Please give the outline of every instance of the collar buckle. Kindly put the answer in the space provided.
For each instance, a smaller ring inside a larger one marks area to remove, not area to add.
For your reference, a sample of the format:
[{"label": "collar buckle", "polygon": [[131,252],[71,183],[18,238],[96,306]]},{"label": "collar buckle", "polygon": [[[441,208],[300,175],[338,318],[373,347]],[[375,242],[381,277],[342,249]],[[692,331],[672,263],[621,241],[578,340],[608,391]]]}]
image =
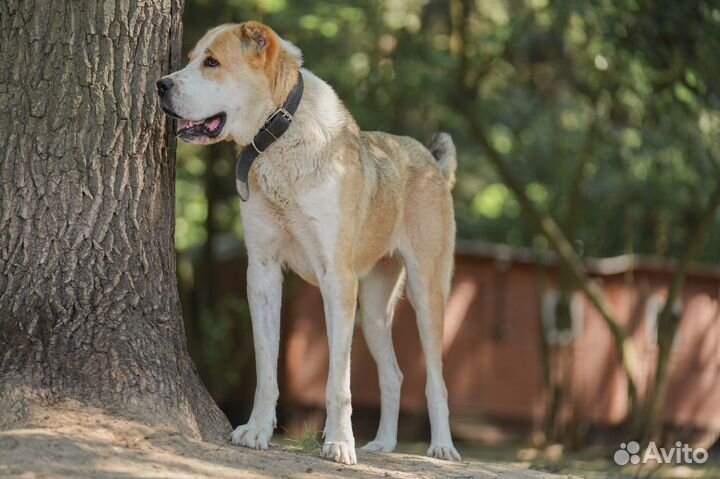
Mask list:
[{"label": "collar buckle", "polygon": [[266,123],[271,123],[278,115],[282,115],[283,118],[288,121],[288,123],[292,122],[294,118],[292,114],[282,106],[276,110],[268,119]]}]

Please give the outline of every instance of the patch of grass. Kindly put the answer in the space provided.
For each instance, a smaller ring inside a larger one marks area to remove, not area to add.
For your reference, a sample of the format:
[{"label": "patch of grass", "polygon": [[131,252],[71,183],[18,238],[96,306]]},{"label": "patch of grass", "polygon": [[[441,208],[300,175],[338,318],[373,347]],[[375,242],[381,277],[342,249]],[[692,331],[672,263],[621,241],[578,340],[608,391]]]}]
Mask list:
[{"label": "patch of grass", "polygon": [[322,444],[320,441],[320,432],[311,430],[305,422],[303,433],[299,436],[292,436],[285,431],[288,436],[284,439],[295,447],[297,447],[308,453],[320,452],[322,449]]}]

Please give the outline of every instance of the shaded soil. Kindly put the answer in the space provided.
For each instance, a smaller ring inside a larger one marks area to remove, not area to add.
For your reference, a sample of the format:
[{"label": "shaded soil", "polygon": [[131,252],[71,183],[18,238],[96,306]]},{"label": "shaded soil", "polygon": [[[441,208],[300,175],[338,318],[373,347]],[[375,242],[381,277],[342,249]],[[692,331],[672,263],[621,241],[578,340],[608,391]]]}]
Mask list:
[{"label": "shaded soil", "polygon": [[29,425],[0,432],[0,478],[110,478],[119,479],[142,478],[312,478],[394,478],[398,479],[423,478],[456,478],[548,479],[564,477],[511,465],[470,462],[452,463],[409,454],[358,453],[359,464],[352,466],[340,465],[321,458],[317,453],[307,453],[298,448],[275,446],[266,451],[256,451],[224,444],[215,444],[187,438],[174,431],[154,429],[126,419],[112,417],[93,411],[54,410],[34,415]]}]

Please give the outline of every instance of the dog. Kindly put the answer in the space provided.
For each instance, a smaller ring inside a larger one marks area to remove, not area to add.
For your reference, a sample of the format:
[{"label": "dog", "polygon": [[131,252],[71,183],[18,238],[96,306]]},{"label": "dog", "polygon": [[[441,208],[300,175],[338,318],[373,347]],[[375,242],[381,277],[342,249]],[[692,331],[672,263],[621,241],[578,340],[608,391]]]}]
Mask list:
[{"label": "dog", "polygon": [[377,132],[362,132],[330,85],[302,67],[302,52],[263,23],[247,22],[219,26],[207,32],[188,55],[188,65],[156,82],[162,110],[177,121],[177,135],[183,142],[204,145],[230,140],[243,148],[238,165],[237,181],[248,256],[247,283],[257,369],[257,383],[252,413],[247,423],[231,432],[232,443],[265,450],[276,426],[277,374],[283,272],[287,267],[321,289],[329,344],[329,375],[327,385],[323,456],[348,465],[357,463],[351,420],[350,351],[358,304],[361,327],[378,369],[381,392],[381,416],[376,438],[361,449],[372,451],[395,450],[402,374],[396,360],[391,333],[394,307],[404,288],[414,309],[427,366],[426,392],[431,428],[431,444],[427,452],[430,457],[460,461],[450,433],[447,392],[442,373],[443,319],[453,268],[455,225],[451,191],[455,181],[456,149],[447,133],[435,134],[428,149],[414,139]]}]

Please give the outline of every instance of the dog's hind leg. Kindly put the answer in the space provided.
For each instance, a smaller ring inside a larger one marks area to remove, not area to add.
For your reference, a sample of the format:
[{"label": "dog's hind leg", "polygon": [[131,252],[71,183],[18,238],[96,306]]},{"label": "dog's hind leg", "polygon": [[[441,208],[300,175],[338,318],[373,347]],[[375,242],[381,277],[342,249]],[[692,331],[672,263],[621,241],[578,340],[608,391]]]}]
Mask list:
[{"label": "dog's hind leg", "polygon": [[450,460],[461,460],[453,444],[450,431],[447,392],[442,371],[442,361],[443,317],[445,305],[445,299],[437,278],[432,277],[430,273],[433,269],[427,265],[432,259],[415,257],[410,254],[404,256],[408,279],[408,297],[415,310],[422,345],[426,360],[427,373],[426,392],[431,429],[431,444],[428,452],[428,456]]},{"label": "dog's hind leg", "polygon": [[398,365],[392,341],[392,321],[396,302],[402,291],[403,277],[403,266],[399,258],[386,257],[378,262],[366,277],[360,281],[359,298],[362,329],[370,351],[377,365],[381,394],[381,414],[379,426],[375,439],[364,446],[362,450],[392,452],[396,445],[401,384],[403,377]]},{"label": "dog's hind leg", "polygon": [[[454,446],[450,432],[447,393],[442,368],[444,311],[449,291],[452,272],[455,230],[450,198],[443,199],[441,203],[428,190],[420,191],[415,198],[419,206],[406,211],[405,225],[406,229],[405,237],[399,247],[406,268],[408,297],[416,313],[421,342],[426,361],[427,372],[426,393],[431,429],[431,445],[427,452],[428,456],[449,460],[460,460],[460,456]],[[427,214],[434,210],[436,214]]]}]

